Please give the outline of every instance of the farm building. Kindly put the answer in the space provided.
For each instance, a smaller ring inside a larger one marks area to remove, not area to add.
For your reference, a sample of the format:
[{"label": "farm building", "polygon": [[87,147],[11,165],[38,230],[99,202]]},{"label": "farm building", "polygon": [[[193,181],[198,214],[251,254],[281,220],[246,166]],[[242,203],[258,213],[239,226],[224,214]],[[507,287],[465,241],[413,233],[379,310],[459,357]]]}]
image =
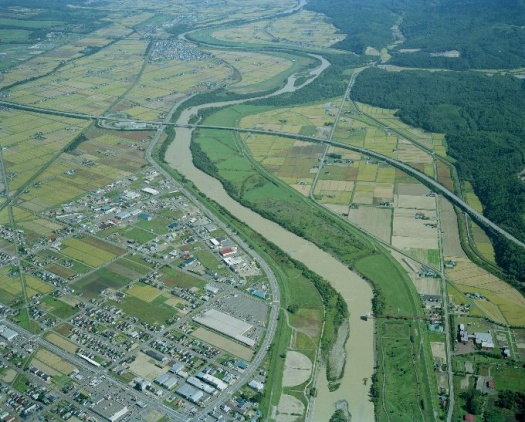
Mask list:
[{"label": "farm building", "polygon": [[237,252],[236,248],[231,247],[233,248],[227,248],[223,249],[219,252],[222,257],[227,257],[232,255],[236,253]]},{"label": "farm building", "polygon": [[194,257],[193,257],[186,259],[181,265],[182,268],[185,268],[195,263],[198,260]]},{"label": "farm building", "polygon": [[481,347],[485,350],[489,350],[494,348],[494,344],[491,333],[487,333],[474,333],[475,338],[475,342],[477,345],[481,345]]}]

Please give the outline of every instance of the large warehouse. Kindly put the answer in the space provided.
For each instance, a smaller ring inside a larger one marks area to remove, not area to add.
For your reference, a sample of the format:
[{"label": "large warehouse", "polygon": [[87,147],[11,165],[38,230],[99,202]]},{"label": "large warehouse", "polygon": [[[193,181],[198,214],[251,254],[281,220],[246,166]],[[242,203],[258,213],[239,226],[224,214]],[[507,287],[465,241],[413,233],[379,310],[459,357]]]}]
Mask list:
[{"label": "large warehouse", "polygon": [[237,340],[252,347],[255,345],[255,340],[245,336],[243,334],[253,327],[252,325],[229,315],[214,309],[210,309],[201,315],[193,318],[194,321]]}]

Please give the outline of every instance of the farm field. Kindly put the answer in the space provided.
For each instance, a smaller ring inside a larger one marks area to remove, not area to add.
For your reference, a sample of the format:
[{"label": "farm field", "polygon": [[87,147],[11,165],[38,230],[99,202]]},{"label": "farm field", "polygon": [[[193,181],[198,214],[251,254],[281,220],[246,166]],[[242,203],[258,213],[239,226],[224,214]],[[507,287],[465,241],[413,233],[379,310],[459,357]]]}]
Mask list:
[{"label": "farm field", "polygon": [[118,289],[123,287],[131,281],[131,280],[109,270],[105,268],[101,268],[85,276],[72,284],[72,287],[88,299],[90,299],[98,296],[100,292],[107,288]]},{"label": "farm field", "polygon": [[93,267],[98,267],[109,262],[119,255],[122,252],[119,250],[111,251],[107,248],[103,249],[102,246],[107,245],[106,243],[101,241],[94,245],[90,238],[83,239],[69,238],[61,242],[64,248],[60,250],[60,253],[64,255],[77,260]]},{"label": "farm field", "polygon": [[[323,145],[263,135],[249,135],[244,141],[257,161],[264,165],[267,170],[306,196],[310,194],[315,175],[319,172],[319,178],[313,192],[314,197],[332,211],[340,215],[348,215],[349,221],[377,236],[384,241],[432,264],[437,264],[434,258],[437,254],[438,245],[436,215],[436,199],[432,196],[427,196],[428,189],[391,167],[344,149],[331,147],[327,148],[327,158],[321,170],[318,161],[326,149]],[[420,213],[425,219],[416,219],[416,213]]]},{"label": "farm field", "polygon": [[[29,210],[36,212],[51,208],[72,200],[98,188],[125,177],[138,170],[143,163],[143,152],[138,149],[143,139],[134,140],[127,135],[116,136],[104,130],[95,129],[87,131],[89,138],[84,142],[73,152],[63,153],[36,179],[35,184],[21,195],[21,206]],[[144,136],[144,132],[138,136]]]},{"label": "farm field", "polygon": [[[243,128],[250,128],[275,131],[278,132],[297,133],[310,136],[325,137],[329,135],[331,127],[335,120],[336,110],[337,105],[341,100],[337,98],[331,101],[320,104],[316,104],[287,108],[280,108],[256,113],[257,108],[238,108],[242,112],[245,110],[250,111],[250,115],[242,116],[239,122],[239,126]],[[253,144],[258,144],[256,136],[266,136],[253,134]]]},{"label": "farm field", "polygon": [[54,159],[81,131],[87,127],[88,122],[56,116],[46,116],[14,110],[8,111],[0,109],[0,127],[1,145],[4,149],[2,154],[10,191],[14,191],[22,186],[44,166]]},{"label": "farm field", "polygon": [[486,271],[478,267],[466,258],[457,258],[457,263],[455,268],[446,270],[446,275],[462,293],[474,293],[483,295],[487,299],[478,299],[474,301],[475,306],[487,317],[492,320],[501,324],[518,325],[518,326],[525,325],[525,315],[523,312],[525,305],[525,299],[512,287]]},{"label": "farm field", "polygon": [[75,367],[60,357],[53,353],[45,349],[39,348],[30,364],[45,372],[52,376],[61,374],[63,375],[67,375],[73,371]]},{"label": "farm field", "polygon": [[299,69],[307,64],[312,62],[312,60],[298,56],[274,53],[272,55],[243,51],[231,51],[209,50],[213,56],[223,61],[232,68],[233,72],[228,81],[229,87],[231,91],[245,94],[268,90],[276,87],[284,81],[288,75]]},{"label": "farm field", "polygon": [[[177,316],[177,309],[167,304],[166,303],[171,296],[165,293],[155,296],[155,292],[148,290],[144,290],[148,295],[145,299],[141,296],[140,298],[136,296],[138,290],[135,290],[120,302],[108,301],[108,303],[119,308],[128,315],[136,317],[149,324],[164,324],[171,318]],[[130,290],[124,290],[126,294]]]},{"label": "farm field", "polygon": [[292,16],[280,18],[272,20],[265,20],[248,24],[237,26],[235,31],[227,30],[220,30],[212,32],[211,37],[221,41],[232,43],[255,44],[267,44],[269,43],[294,45],[304,47],[316,48],[321,47],[328,47],[345,38],[341,34],[337,34],[336,28],[324,20],[321,15],[310,11],[302,11]]},{"label": "farm field", "polygon": [[10,100],[26,105],[63,111],[99,115],[105,112],[116,99],[132,86],[141,69],[142,60],[147,44],[142,40],[127,38],[111,45],[90,56],[75,61],[62,67],[49,76],[15,87],[10,90]]}]

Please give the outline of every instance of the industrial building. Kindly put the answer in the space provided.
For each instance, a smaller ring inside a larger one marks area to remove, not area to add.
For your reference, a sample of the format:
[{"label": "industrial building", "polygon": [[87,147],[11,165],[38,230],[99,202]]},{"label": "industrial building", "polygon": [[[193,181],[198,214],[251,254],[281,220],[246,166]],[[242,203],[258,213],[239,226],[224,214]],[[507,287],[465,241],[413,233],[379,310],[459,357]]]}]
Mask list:
[{"label": "industrial building", "polygon": [[187,383],[183,385],[175,392],[184,398],[194,403],[198,403],[202,398],[204,395],[204,393],[198,389]]},{"label": "industrial building", "polygon": [[245,336],[243,334],[254,327],[250,324],[214,309],[210,309],[201,315],[193,318],[194,321],[207,327],[233,338],[251,347],[255,346],[255,340]]},{"label": "industrial building", "polygon": [[0,325],[0,336],[6,340],[8,341],[12,341],[14,338],[18,336],[18,334],[16,331],[12,330],[4,325]]},{"label": "industrial building", "polygon": [[221,391],[224,391],[228,386],[228,384],[227,384],[218,378],[206,373],[200,372],[195,376],[198,378],[202,380],[216,388]]},{"label": "industrial building", "polygon": [[215,388],[208,384],[202,381],[195,377],[190,377],[187,379],[187,383],[209,394],[213,394],[216,390]]},{"label": "industrial building", "polygon": [[105,419],[111,422],[115,422],[129,411],[128,407],[121,404],[115,401],[111,400],[104,399],[92,407],[95,413],[96,413]]}]

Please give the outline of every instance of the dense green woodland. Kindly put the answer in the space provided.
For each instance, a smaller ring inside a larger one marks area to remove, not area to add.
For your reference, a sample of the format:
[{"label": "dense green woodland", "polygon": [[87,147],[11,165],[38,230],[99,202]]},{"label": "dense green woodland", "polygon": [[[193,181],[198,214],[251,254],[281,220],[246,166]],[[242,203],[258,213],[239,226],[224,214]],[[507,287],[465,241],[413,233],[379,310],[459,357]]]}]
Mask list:
[{"label": "dense green woodland", "polygon": [[[396,40],[391,29],[397,22],[405,40],[393,49],[393,57],[389,63],[412,67],[446,68],[458,70],[472,68],[515,68],[525,65],[525,2],[521,0],[434,0],[428,1],[414,0],[311,0],[305,7],[326,14],[337,28],[347,35],[346,39],[340,42],[337,47],[362,54],[368,45],[380,49],[392,44]],[[457,49],[461,57],[453,58],[429,55]],[[399,49],[421,49],[412,53],[400,53]]]},{"label": "dense green woodland", "polygon": [[[472,72],[435,72],[415,71],[389,72],[375,68],[369,68],[361,73],[352,92],[353,99],[377,106],[399,110],[397,114],[406,123],[432,131],[445,133],[449,154],[454,158],[461,178],[470,181],[484,206],[484,215],[525,241],[525,184],[519,180],[518,174],[525,168],[525,82],[514,77],[497,75],[490,76]],[[498,263],[518,279],[525,280],[525,255],[520,248],[515,248],[499,237],[494,237]]]}]

